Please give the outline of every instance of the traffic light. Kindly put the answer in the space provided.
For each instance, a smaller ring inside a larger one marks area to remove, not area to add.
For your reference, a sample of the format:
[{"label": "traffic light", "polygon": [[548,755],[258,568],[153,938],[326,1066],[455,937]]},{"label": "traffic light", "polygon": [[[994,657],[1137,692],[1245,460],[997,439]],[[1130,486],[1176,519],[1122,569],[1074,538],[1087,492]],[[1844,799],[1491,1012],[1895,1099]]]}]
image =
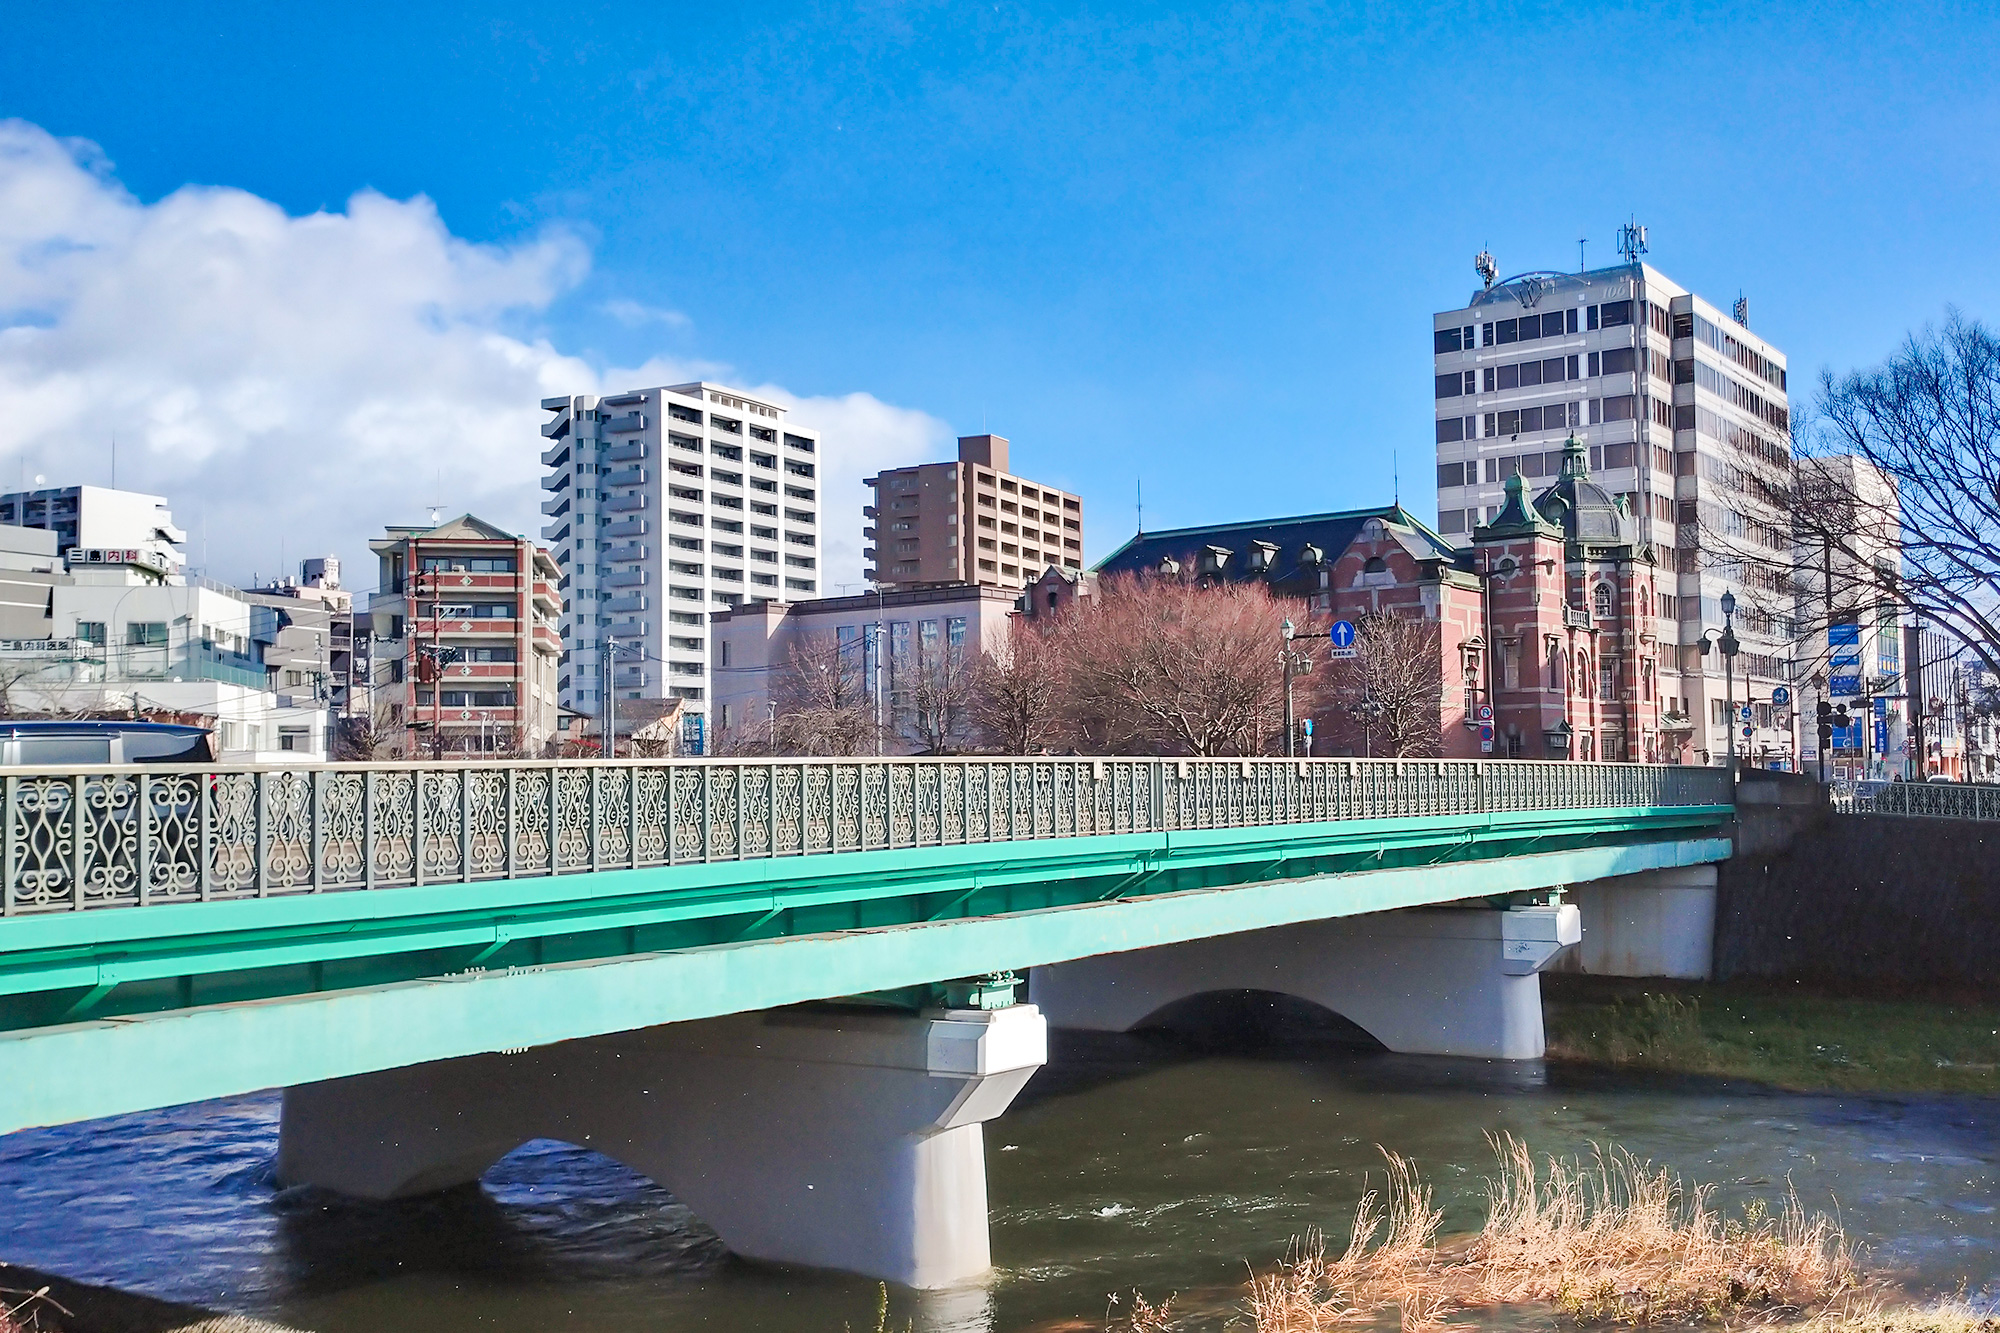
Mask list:
[{"label": "traffic light", "polygon": [[1818,737],[1823,747],[1830,743],[1832,735],[1832,720],[1834,713],[1832,705],[1824,698],[1817,703],[1816,712]]}]

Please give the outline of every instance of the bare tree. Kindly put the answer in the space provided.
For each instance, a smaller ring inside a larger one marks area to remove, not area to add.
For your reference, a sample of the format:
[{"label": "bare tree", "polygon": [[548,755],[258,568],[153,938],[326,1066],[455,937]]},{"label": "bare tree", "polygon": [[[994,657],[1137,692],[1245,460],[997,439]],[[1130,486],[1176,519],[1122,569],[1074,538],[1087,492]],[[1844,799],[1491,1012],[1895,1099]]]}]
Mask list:
[{"label": "bare tree", "polygon": [[1442,661],[1440,628],[1434,620],[1376,614],[1358,620],[1354,657],[1331,662],[1323,674],[1325,725],[1335,745],[1352,753],[1391,757],[1433,757],[1441,754]]},{"label": "bare tree", "polygon": [[778,715],[770,737],[772,753],[841,756],[858,754],[873,744],[874,720],[859,658],[833,634],[818,632],[799,634],[790,647],[784,667],[778,673],[773,693]]},{"label": "bare tree", "polygon": [[[1889,484],[1877,495],[1853,485],[1800,508],[1801,551],[1820,548],[1849,554],[1877,576],[1882,596],[1963,642],[1991,669],[2000,670],[2000,336],[1953,309],[1941,330],[1914,335],[1880,367],[1843,376],[1823,373],[1811,453],[1821,457],[1844,454],[1863,460]],[[1887,526],[1900,536],[1900,562],[1871,561],[1856,534]]]},{"label": "bare tree", "polygon": [[1105,579],[1091,613],[1078,619],[1074,633],[1064,637],[1073,719],[1084,744],[1109,752],[1188,753],[1200,756],[1264,753],[1282,729],[1282,620],[1306,620],[1303,602],[1281,602],[1262,584],[1232,584],[1203,588],[1187,580],[1151,576]]},{"label": "bare tree", "polygon": [[370,713],[340,719],[331,736],[331,749],[336,760],[355,762],[373,761],[385,757],[402,726],[387,703],[376,706]]},{"label": "bare tree", "polygon": [[1066,660],[1063,639],[1075,632],[1076,621],[1073,616],[1051,628],[1017,617],[1011,622],[1008,643],[998,652],[986,655],[981,665],[972,715],[986,743],[1006,754],[1034,754],[1057,744],[1065,733]]},{"label": "bare tree", "polygon": [[982,686],[979,658],[959,647],[940,645],[923,654],[896,693],[900,730],[925,753],[947,753],[967,748],[975,733],[973,706]]}]

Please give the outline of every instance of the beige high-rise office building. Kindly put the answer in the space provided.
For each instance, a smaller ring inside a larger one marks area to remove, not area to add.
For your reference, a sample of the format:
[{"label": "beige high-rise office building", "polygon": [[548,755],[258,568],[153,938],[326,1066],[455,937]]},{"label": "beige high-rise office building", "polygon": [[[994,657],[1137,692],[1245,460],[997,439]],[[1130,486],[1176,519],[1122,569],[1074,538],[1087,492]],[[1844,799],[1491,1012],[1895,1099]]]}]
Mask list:
[{"label": "beige high-rise office building", "polygon": [[[1786,502],[1792,465],[1785,357],[1748,329],[1746,306],[1727,314],[1638,259],[1644,234],[1636,231],[1630,262],[1581,273],[1534,272],[1495,284],[1490,256],[1479,257],[1488,284],[1463,307],[1434,315],[1438,529],[1460,543],[1500,510],[1506,479],[1517,471],[1537,490],[1559,473],[1564,442],[1572,433],[1587,446],[1592,479],[1618,497],[1636,520],[1640,540],[1666,575],[1647,633],[1656,636],[1668,714],[1691,729],[1689,748],[1698,761],[1719,761],[1732,737],[1754,763],[1795,762],[1786,706],[1772,706],[1774,686],[1789,685],[1791,524]],[[1704,633],[1721,628],[1723,593],[1736,596],[1735,628],[1743,646],[1730,685],[1718,654],[1698,651]],[[1751,703],[1750,737],[1727,708]]]},{"label": "beige high-rise office building", "polygon": [[986,434],[958,438],[958,460],[883,471],[865,482],[874,489],[874,503],[864,507],[866,577],[883,587],[962,582],[1017,588],[1040,577],[1048,567],[1082,570],[1082,506],[1077,496],[1010,473],[1008,439]]}]

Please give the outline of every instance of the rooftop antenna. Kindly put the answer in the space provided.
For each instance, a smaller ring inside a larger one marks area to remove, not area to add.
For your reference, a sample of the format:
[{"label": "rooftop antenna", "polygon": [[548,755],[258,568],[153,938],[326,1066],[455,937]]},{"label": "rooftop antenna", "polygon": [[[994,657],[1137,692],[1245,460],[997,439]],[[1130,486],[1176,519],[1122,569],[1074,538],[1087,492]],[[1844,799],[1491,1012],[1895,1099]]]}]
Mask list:
[{"label": "rooftop antenna", "polygon": [[1636,263],[1640,256],[1649,252],[1647,240],[1647,229],[1628,217],[1628,222],[1620,227],[1618,245],[1619,253],[1629,261]]},{"label": "rooftop antenna", "polygon": [[1392,448],[1392,498],[1394,507],[1400,510],[1400,486],[1399,451]]},{"label": "rooftop antenna", "polygon": [[1489,251],[1483,248],[1474,258],[1475,273],[1482,279],[1485,290],[1490,290],[1497,278],[1498,269],[1496,261]]},{"label": "rooftop antenna", "polygon": [[1137,531],[1139,535],[1143,535],[1143,486],[1142,479],[1135,478],[1135,494],[1137,514]]},{"label": "rooftop antenna", "polygon": [[1733,306],[1732,314],[1735,322],[1748,329],[1748,305],[1747,298],[1739,288],[1739,295]]},{"label": "rooftop antenna", "polygon": [[1585,252],[1584,248],[1587,242],[1588,237],[1578,239],[1579,251],[1579,274],[1587,273],[1587,266],[1585,260]]}]

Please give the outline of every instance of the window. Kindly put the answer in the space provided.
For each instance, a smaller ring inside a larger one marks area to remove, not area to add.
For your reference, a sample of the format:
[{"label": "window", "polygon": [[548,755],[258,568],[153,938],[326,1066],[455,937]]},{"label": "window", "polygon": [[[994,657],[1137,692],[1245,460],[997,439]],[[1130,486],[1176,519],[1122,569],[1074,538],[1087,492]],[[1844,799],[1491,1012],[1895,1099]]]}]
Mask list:
[{"label": "window", "polygon": [[815,445],[812,439],[787,432],[784,437],[785,446],[808,452],[814,451]]},{"label": "window", "polygon": [[750,434],[755,439],[767,442],[775,442],[777,437],[775,429],[763,427],[752,424],[750,428]]},{"label": "window", "polygon": [[1437,330],[1434,334],[1434,354],[1440,355],[1463,350],[1461,344],[1461,330],[1455,327],[1450,329]]},{"label": "window", "polygon": [[459,555],[443,556],[423,556],[420,561],[420,568],[427,572],[515,573],[517,569],[515,557],[471,557]]},{"label": "window", "polygon": [[742,461],[742,451],[740,447],[726,444],[716,443],[711,445],[711,452],[719,457],[738,462]]},{"label": "window", "polygon": [[1601,418],[1602,422],[1613,422],[1634,419],[1636,411],[1636,399],[1634,395],[1625,395],[1593,401],[1593,425],[1601,419],[1595,409],[1600,401],[1602,410]]},{"label": "window", "polygon": [[1436,376],[1435,381],[1436,397],[1440,399],[1460,396],[1464,393],[1470,391],[1467,381],[1472,377],[1472,372],[1454,373]]},{"label": "window", "polygon": [[1606,375],[1635,372],[1637,364],[1637,349],[1628,347],[1609,349],[1602,353],[1602,373]]},{"label": "window", "polygon": [[1599,308],[1599,321],[1602,327],[1607,328],[1631,324],[1633,320],[1633,301],[1629,300],[1602,304]]},{"label": "window", "polygon": [[164,646],[167,642],[167,624],[163,622],[128,622],[127,637],[126,641],[128,646]]},{"label": "window", "polygon": [[669,417],[675,419],[696,424],[702,423],[702,415],[699,411],[677,404],[669,403],[668,408]]},{"label": "window", "polygon": [[1618,685],[1619,668],[1616,658],[1601,658],[1599,676],[1599,697],[1608,701],[1617,699],[1620,693]]},{"label": "window", "polygon": [[740,420],[721,417],[711,413],[710,418],[711,428],[738,435],[742,434],[742,424]]},{"label": "window", "polygon": [[1474,418],[1451,417],[1438,420],[1436,424],[1436,438],[1438,443],[1449,443],[1461,441],[1466,438],[1465,424]]},{"label": "window", "polygon": [[96,622],[78,621],[76,627],[76,639],[81,642],[102,646],[106,644],[106,622]]},{"label": "window", "polygon": [[1600,620],[1609,620],[1612,614],[1612,590],[1608,583],[1598,583],[1594,589],[1592,607],[1593,615]]}]

